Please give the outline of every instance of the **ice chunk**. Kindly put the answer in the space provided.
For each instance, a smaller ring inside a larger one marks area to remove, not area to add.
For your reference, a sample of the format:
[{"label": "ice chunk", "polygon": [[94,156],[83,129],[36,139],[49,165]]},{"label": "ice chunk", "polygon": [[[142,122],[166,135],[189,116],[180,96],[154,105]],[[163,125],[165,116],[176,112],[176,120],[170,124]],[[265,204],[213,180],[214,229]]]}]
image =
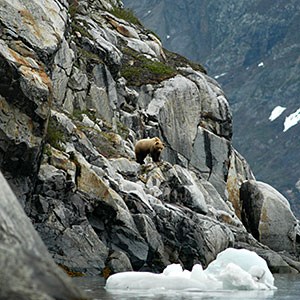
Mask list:
[{"label": "ice chunk", "polygon": [[206,270],[203,270],[201,265],[197,264],[193,267],[192,271],[185,270],[178,264],[169,265],[161,274],[156,274],[148,272],[126,272],[115,274],[109,277],[106,284],[106,289],[111,290],[193,290],[206,291],[229,290],[269,290],[276,289],[273,276],[268,267],[265,261],[254,252],[244,249],[238,249],[228,248],[222,252],[217,256],[216,260],[211,263]]}]

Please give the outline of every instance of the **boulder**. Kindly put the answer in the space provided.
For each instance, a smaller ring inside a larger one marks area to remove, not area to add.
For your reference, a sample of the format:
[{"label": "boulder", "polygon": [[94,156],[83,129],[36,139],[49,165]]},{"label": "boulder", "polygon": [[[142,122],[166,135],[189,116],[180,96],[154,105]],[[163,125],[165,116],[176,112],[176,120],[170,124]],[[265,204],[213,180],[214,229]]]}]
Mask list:
[{"label": "boulder", "polygon": [[298,221],[295,217],[286,198],[271,186],[265,183],[252,180],[248,180],[242,184],[240,194],[242,206],[242,221],[249,232],[260,242],[268,246],[275,251],[285,251],[295,253],[297,244],[299,239],[299,228]]}]

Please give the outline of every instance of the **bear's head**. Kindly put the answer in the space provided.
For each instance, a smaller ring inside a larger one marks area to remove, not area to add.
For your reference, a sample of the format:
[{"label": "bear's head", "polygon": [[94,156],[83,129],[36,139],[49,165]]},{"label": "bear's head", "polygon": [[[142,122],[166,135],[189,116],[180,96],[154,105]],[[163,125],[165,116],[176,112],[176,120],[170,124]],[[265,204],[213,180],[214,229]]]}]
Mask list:
[{"label": "bear's head", "polygon": [[164,147],[164,145],[162,141],[157,137],[155,137],[155,139],[154,143],[152,147],[152,151],[153,151],[159,154],[163,151]]}]

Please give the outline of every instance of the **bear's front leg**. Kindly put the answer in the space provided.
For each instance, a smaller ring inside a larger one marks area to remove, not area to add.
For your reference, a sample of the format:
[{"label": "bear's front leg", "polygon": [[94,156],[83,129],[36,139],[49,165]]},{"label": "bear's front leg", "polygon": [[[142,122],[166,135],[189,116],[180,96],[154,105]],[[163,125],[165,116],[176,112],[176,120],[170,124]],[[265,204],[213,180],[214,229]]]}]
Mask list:
[{"label": "bear's front leg", "polygon": [[142,165],[145,164],[144,160],[146,156],[140,154],[136,156],[136,162]]},{"label": "bear's front leg", "polygon": [[160,160],[159,155],[160,157],[160,153],[151,153],[151,155],[153,162],[159,162]]}]

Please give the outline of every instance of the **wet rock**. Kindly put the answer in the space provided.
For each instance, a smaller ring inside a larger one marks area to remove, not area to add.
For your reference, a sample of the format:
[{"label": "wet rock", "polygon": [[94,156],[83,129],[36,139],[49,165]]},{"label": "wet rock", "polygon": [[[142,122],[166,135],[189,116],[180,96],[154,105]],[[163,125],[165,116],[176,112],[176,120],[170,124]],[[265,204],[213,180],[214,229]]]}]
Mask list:
[{"label": "wet rock", "polygon": [[[53,254],[53,258],[57,263],[67,267],[73,271],[75,271],[91,275],[100,275],[105,266],[105,262],[108,256],[108,248],[100,240],[90,224],[86,223],[86,224],[66,226],[66,228],[61,236],[56,241],[57,250]],[[62,216],[62,221],[66,216]]]},{"label": "wet rock", "polygon": [[112,251],[114,252],[110,255],[106,264],[106,268],[109,273],[109,275],[116,273],[127,271],[132,271],[133,269],[131,265],[130,261],[128,257],[124,252],[120,251]]}]

